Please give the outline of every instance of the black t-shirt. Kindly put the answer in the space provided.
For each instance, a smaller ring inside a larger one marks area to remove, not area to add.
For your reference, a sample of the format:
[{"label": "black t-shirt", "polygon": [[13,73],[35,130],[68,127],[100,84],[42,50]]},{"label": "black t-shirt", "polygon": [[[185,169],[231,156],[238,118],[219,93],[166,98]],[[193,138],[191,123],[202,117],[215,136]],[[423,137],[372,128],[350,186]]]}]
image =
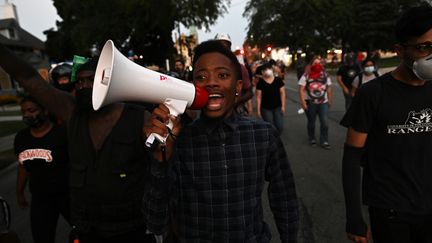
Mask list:
[{"label": "black t-shirt", "polygon": [[266,82],[262,79],[260,78],[257,84],[256,89],[261,90],[262,92],[261,107],[267,109],[273,109],[281,106],[280,88],[284,86],[282,79],[278,77],[274,77],[274,81],[270,84]]},{"label": "black t-shirt", "polygon": [[15,138],[14,144],[15,154],[17,155],[19,163],[24,165],[25,169],[30,173],[29,180],[29,188],[31,193],[34,193],[50,195],[68,192],[68,170],[69,160],[67,144],[67,134],[65,126],[54,126],[45,136],[38,138],[32,136],[28,127],[18,132]]},{"label": "black t-shirt", "polygon": [[389,72],[380,77],[363,85],[359,88],[347,113],[341,122],[344,126],[353,128],[354,130],[368,134],[366,145],[366,159],[363,178],[363,200],[365,204],[381,208],[398,210],[404,212],[424,214],[432,212],[432,82],[428,82],[421,86],[412,86],[401,82],[393,78]]},{"label": "black t-shirt", "polygon": [[339,76],[341,76],[342,80],[343,83],[349,88],[351,88],[353,80],[361,71],[361,69],[359,65],[355,64],[353,65],[343,65],[338,69],[337,74]]}]

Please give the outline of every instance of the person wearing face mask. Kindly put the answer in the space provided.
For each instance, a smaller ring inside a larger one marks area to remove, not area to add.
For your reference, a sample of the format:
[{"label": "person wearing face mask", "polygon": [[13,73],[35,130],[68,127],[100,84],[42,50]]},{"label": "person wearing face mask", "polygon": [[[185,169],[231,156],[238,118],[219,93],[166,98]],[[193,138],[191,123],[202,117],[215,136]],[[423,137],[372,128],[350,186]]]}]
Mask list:
[{"label": "person wearing face mask", "polygon": [[[431,125],[432,111],[432,36],[432,7],[426,4],[406,10],[397,21],[395,27],[396,43],[394,47],[401,61],[397,68],[363,85],[358,89],[351,106],[340,123],[348,128],[346,137],[342,162],[342,179],[345,197],[346,215],[346,230],[348,238],[355,242],[366,242],[372,237],[374,243],[392,242],[417,243],[432,243],[432,178],[430,174],[432,170],[432,129]],[[370,222],[370,230],[363,218],[361,202],[368,207]],[[363,169],[363,176],[361,179],[361,165]]]},{"label": "person wearing face mask", "polygon": [[354,96],[357,90],[361,85],[366,83],[380,76],[380,75],[377,69],[376,70],[376,65],[374,60],[369,58],[366,58],[362,63],[363,71],[357,75],[353,81],[352,86],[351,92],[351,96]]},{"label": "person wearing face mask", "polygon": [[286,101],[284,83],[282,79],[278,77],[275,77],[272,67],[272,65],[268,63],[263,65],[262,69],[262,76],[259,80],[256,86],[256,98],[257,116],[268,122],[273,124],[281,134],[283,131],[283,117],[285,113],[286,107]]},{"label": "person wearing face mask", "polygon": [[[197,243],[204,242],[253,242],[268,243],[273,240],[268,226],[263,217],[262,196],[266,181],[269,182],[268,197],[280,237],[281,242],[297,242],[297,235],[299,219],[297,198],[293,174],[279,132],[270,123],[235,113],[236,100],[242,87],[241,68],[236,56],[229,50],[223,47],[220,42],[214,40],[201,43],[194,49],[193,72],[195,85],[205,88],[210,94],[208,103],[201,111],[201,116],[193,122],[182,127],[181,124],[175,125],[170,132],[165,125],[170,118],[169,110],[162,104],[153,111],[152,121],[145,129],[145,133],[172,134],[166,146],[167,158],[173,169],[175,196],[175,203],[172,219],[176,226],[174,233],[179,242]],[[160,154],[160,148],[154,152]]]},{"label": "person wearing face mask", "polygon": [[328,111],[332,104],[333,93],[331,88],[332,83],[329,76],[322,65],[320,57],[315,57],[311,59],[309,71],[308,69],[298,82],[299,88],[299,96],[302,109],[304,110],[307,117],[307,132],[310,146],[316,146],[315,124],[317,115],[318,115],[320,123],[320,145],[325,149],[330,149],[330,146],[328,136]]},{"label": "person wearing face mask", "polygon": [[[18,206],[22,208],[26,208],[30,206],[30,214],[31,230],[34,243],[54,243],[58,218],[61,214],[65,220],[69,222],[70,217],[69,198],[68,177],[69,169],[69,161],[67,143],[67,135],[65,126],[59,126],[53,123],[49,118],[47,110],[43,107],[31,97],[27,96],[21,100],[21,110],[23,118],[23,122],[27,125],[27,128],[20,130],[15,137],[14,144],[14,149],[18,159],[17,196]],[[28,180],[31,196],[31,204],[26,198],[24,192]]]},{"label": "person wearing face mask", "polygon": [[71,65],[67,63],[59,63],[49,71],[49,74],[50,80],[54,86],[55,87],[66,92],[74,93],[75,84],[71,82],[72,65]]},{"label": "person wearing face mask", "polygon": [[[69,178],[71,218],[71,222],[75,227],[74,231],[79,237],[79,243],[108,242],[114,243],[133,242],[155,242],[155,237],[147,231],[160,234],[166,231],[166,221],[161,220],[163,209],[167,206],[169,194],[168,187],[167,165],[151,160],[152,153],[145,145],[146,136],[143,132],[144,126],[151,116],[144,106],[127,103],[115,103],[107,105],[95,112],[92,108],[92,98],[93,80],[98,60],[92,59],[77,69],[76,95],[61,91],[46,83],[36,70],[27,63],[20,59],[0,43],[0,66],[19,82],[21,86],[51,113],[57,118],[65,122],[67,129],[68,146],[70,163]],[[147,205],[146,211],[141,210],[143,204]]]}]

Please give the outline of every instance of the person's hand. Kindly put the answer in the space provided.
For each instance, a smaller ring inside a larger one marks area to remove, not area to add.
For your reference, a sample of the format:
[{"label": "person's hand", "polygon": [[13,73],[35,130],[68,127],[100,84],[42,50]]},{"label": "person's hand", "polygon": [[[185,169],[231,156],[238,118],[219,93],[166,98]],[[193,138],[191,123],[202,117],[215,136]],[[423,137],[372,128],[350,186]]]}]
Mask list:
[{"label": "person's hand", "polygon": [[343,92],[345,95],[349,95],[350,93],[349,89],[346,87],[343,88]]},{"label": "person's hand", "polygon": [[17,198],[18,206],[23,209],[30,207],[29,206],[28,200],[27,202],[25,195],[23,194],[25,193],[19,193],[17,194]]},{"label": "person's hand", "polygon": [[[155,133],[161,136],[167,138],[165,144],[159,143],[156,148],[153,155],[156,160],[163,162],[164,160],[163,151],[161,150],[165,149],[166,160],[171,157],[173,151],[174,143],[181,130],[180,116],[176,117],[170,115],[169,110],[164,104],[161,104],[153,110],[151,118],[146,123],[143,129],[144,136],[147,138],[153,133]],[[168,129],[167,125],[171,119],[173,125],[172,129]]]},{"label": "person's hand", "polygon": [[329,100],[328,103],[328,107],[331,108],[332,106],[332,101]]},{"label": "person's hand", "polygon": [[370,242],[370,241],[372,237],[371,238],[371,233],[370,229],[368,229],[367,234],[366,236],[362,236],[356,235],[349,233],[347,233],[347,238],[356,243],[365,243]]},{"label": "person's hand", "polygon": [[261,112],[259,111],[257,111],[257,118],[261,118],[262,116],[261,117]]},{"label": "person's hand", "polygon": [[281,110],[282,114],[285,114],[286,108],[285,107],[281,107]]},{"label": "person's hand", "polygon": [[306,111],[308,108],[308,106],[306,102],[301,102],[301,108]]}]

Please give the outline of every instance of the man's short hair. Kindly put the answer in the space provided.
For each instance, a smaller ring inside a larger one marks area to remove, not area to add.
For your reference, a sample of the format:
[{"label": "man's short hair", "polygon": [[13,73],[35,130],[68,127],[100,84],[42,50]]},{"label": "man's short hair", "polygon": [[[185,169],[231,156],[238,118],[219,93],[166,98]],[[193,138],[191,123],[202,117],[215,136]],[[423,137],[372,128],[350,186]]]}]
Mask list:
[{"label": "man's short hair", "polygon": [[176,60],[175,58],[175,62],[179,62],[184,65],[185,65],[185,61],[183,59],[179,58],[177,58]]},{"label": "man's short hair", "polygon": [[395,36],[398,43],[406,43],[409,39],[421,36],[422,35],[432,28],[432,7],[428,5],[423,5],[411,8],[405,11],[396,23],[395,32]]},{"label": "man's short hair", "polygon": [[98,61],[98,57],[95,57],[89,60],[85,63],[79,66],[76,73],[78,74],[79,73],[83,71],[93,71],[95,72],[97,67]]},{"label": "man's short hair", "polygon": [[219,53],[225,56],[229,59],[230,59],[234,66],[237,80],[242,80],[241,71],[241,67],[239,62],[236,56],[218,40],[211,40],[203,42],[196,47],[194,51],[193,66],[194,68],[197,61],[201,56],[205,54],[214,52]]},{"label": "man's short hair", "polygon": [[45,109],[34,97],[29,95],[30,94],[24,94],[21,98],[19,103],[20,105],[24,103],[25,102],[29,102],[33,103],[38,106],[41,110],[45,110]]}]

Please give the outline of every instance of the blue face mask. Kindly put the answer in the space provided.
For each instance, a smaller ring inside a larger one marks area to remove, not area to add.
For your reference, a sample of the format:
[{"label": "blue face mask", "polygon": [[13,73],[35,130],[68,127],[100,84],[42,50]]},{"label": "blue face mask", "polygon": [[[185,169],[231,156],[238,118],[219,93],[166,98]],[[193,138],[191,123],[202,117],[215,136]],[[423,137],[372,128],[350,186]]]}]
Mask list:
[{"label": "blue face mask", "polygon": [[370,74],[374,72],[375,71],[375,67],[373,66],[368,66],[364,68],[364,70],[365,72]]}]

